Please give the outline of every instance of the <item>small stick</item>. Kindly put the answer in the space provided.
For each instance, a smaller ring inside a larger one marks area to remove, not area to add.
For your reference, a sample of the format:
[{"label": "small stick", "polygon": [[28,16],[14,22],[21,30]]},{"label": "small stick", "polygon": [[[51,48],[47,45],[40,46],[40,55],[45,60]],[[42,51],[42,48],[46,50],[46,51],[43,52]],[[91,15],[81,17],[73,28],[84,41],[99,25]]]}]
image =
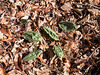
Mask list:
[{"label": "small stick", "polygon": [[87,6],[92,8],[92,7],[100,10],[100,7],[98,7],[94,5],[89,4],[85,4],[73,2],[72,4],[80,5]]}]

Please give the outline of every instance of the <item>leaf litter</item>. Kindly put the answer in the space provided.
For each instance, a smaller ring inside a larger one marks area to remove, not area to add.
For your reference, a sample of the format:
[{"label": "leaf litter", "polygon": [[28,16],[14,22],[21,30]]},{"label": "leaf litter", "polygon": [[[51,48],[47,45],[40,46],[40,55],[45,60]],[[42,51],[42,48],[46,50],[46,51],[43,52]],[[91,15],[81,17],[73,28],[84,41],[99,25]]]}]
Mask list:
[{"label": "leaf litter", "polygon": [[[99,75],[100,66],[98,68],[100,61],[99,53],[100,49],[100,21],[99,23],[100,15],[100,1],[98,0],[68,0],[14,0],[16,1],[10,0],[1,0],[0,3],[0,75],[6,75],[4,74],[10,75],[14,74],[15,75],[63,75]],[[53,39],[48,39],[49,37]],[[43,35],[45,34],[46,36]]]}]

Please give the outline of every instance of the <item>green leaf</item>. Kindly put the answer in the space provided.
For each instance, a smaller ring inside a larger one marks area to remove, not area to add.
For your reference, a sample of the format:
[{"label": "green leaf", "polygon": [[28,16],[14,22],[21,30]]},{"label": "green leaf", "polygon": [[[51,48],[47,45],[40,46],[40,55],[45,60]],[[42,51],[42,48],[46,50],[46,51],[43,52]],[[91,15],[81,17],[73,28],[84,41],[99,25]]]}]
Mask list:
[{"label": "green leaf", "polygon": [[53,48],[53,52],[59,57],[63,57],[63,52],[61,48],[57,45],[58,46],[54,45]]},{"label": "green leaf", "polygon": [[26,19],[21,19],[20,23],[23,24],[29,23],[28,22],[28,20]]},{"label": "green leaf", "polygon": [[55,40],[59,40],[59,38],[57,36],[56,32],[55,32],[51,29],[47,27],[42,28],[44,29],[47,34],[49,34],[50,37]]},{"label": "green leaf", "polygon": [[67,31],[72,31],[76,29],[76,27],[74,23],[73,22],[65,21],[61,21],[59,24],[59,26],[62,30]]},{"label": "green leaf", "polygon": [[43,52],[41,51],[35,51],[30,53],[22,59],[24,60],[22,61],[27,61],[35,59]]},{"label": "green leaf", "polygon": [[39,33],[31,31],[27,31],[23,33],[22,37],[30,42],[35,42],[39,41],[43,39],[41,35]]}]

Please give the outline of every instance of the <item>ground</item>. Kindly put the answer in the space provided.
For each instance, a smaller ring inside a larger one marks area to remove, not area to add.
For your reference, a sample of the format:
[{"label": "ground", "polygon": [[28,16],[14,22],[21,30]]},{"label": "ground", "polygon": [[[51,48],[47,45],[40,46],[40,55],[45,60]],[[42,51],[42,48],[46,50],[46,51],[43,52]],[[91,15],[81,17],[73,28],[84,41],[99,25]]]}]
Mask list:
[{"label": "ground", "polygon": [[[0,0],[0,75],[100,75],[100,23],[100,0]],[[62,21],[66,22],[70,22],[75,25],[76,28],[70,31],[66,30],[63,30],[65,27],[61,29],[59,25]],[[39,54],[34,54],[37,56],[30,58],[29,55],[30,53],[34,52],[37,51],[42,52]],[[25,32],[28,32],[26,31],[36,32],[36,36],[30,34],[26,36]],[[51,28],[49,30],[45,31],[45,27]],[[60,50],[54,52],[54,49]],[[33,37],[35,38],[30,41],[30,38],[34,38]],[[58,46],[58,48],[53,48],[55,47],[53,46]],[[28,56],[28,58],[24,58],[24,57]],[[34,40],[37,39],[38,41]],[[29,58],[29,61],[25,61],[28,60]]]}]

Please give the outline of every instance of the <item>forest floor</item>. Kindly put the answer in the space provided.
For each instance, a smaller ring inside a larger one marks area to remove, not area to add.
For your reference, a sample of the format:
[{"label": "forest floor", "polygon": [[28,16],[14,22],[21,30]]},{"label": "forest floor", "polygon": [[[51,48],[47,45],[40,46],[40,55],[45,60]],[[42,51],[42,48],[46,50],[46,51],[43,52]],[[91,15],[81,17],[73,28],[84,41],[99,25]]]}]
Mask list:
[{"label": "forest floor", "polygon": [[[100,75],[100,0],[0,0],[0,75]],[[66,22],[70,22],[71,24],[70,26],[75,24],[76,28],[70,31],[62,29],[69,29],[64,26],[61,30],[60,25],[62,21],[66,23]],[[34,32],[36,32],[36,36],[34,38],[33,34],[29,33],[30,34],[26,33],[26,34],[24,33],[29,31]],[[37,51],[40,53],[36,54],[36,53],[32,55],[33,54],[31,53]],[[45,28],[45,27],[48,27],[47,32]],[[54,51],[54,46],[55,48],[56,51]]]}]

